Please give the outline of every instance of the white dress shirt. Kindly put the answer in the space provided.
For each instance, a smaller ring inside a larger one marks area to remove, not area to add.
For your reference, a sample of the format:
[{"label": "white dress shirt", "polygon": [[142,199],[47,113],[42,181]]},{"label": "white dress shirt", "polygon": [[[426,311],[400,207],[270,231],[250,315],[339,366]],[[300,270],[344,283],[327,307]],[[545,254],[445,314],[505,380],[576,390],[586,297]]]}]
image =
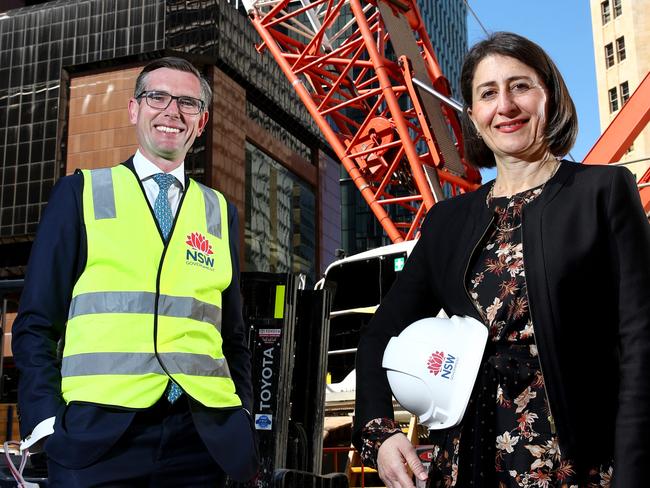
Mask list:
[{"label": "white dress shirt", "polygon": [[[144,157],[138,149],[133,158],[133,162],[135,170],[143,186],[148,200],[152,208],[159,192],[159,187],[152,175],[163,172],[156,165]],[[184,189],[185,178],[184,167],[184,161],[178,167],[170,172],[176,179],[173,183],[168,192],[168,197],[171,207],[172,213],[175,217]]]}]

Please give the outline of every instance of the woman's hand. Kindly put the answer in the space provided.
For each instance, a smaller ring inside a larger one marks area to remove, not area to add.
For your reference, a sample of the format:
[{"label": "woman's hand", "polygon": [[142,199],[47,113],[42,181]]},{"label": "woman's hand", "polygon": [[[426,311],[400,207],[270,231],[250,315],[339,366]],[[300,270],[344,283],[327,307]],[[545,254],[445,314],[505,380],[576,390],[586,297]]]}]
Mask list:
[{"label": "woman's hand", "polygon": [[385,484],[387,488],[415,488],[415,487],[406,467],[408,466],[418,479],[425,481],[428,477],[424,467],[418,458],[414,447],[404,434],[399,433],[390,437],[382,443],[377,455],[378,474]]}]

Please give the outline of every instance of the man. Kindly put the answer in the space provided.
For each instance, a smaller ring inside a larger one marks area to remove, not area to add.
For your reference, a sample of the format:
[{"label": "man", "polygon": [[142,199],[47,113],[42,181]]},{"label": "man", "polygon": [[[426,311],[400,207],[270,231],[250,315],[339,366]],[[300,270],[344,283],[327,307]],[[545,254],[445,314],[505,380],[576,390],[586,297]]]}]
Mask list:
[{"label": "man", "polygon": [[250,362],[239,294],[238,229],[236,209],[218,193],[185,177],[183,160],[194,141],[206,127],[212,89],[191,64],[180,58],[164,58],[148,63],[139,76],[128,106],[130,120],[135,126],[139,149],[131,159],[113,168],[85,171],[61,179],[53,190],[33,246],[19,312],[13,328],[13,353],[20,373],[19,406],[24,449],[43,446],[47,454],[50,487],[129,486],[224,486],[226,473],[239,482],[252,478],[257,468],[257,454],[250,412],[252,401]]}]

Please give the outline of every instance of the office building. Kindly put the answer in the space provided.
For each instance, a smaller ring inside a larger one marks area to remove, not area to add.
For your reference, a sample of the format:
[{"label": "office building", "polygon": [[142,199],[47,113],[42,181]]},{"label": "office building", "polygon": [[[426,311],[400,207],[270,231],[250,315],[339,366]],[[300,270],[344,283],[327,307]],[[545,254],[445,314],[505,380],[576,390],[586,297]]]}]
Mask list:
[{"label": "office building", "polygon": [[[590,0],[598,94],[598,99],[601,130],[604,131],[644,78],[650,71],[650,3],[643,0]],[[620,159],[639,179],[650,166],[650,127],[646,127],[637,138],[630,149]]]}]

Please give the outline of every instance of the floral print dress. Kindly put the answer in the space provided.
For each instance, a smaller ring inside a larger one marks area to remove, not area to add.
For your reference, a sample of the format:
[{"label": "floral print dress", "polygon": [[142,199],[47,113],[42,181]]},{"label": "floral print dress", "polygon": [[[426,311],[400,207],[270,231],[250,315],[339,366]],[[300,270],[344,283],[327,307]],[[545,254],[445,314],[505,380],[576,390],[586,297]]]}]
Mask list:
[{"label": "floral print dress", "polygon": [[[553,424],[536,347],[525,276],[521,227],[523,207],[540,195],[544,185],[509,197],[490,198],[485,202],[495,213],[494,225],[486,234],[482,249],[476,256],[469,273],[467,287],[471,298],[490,330],[486,356],[461,425],[442,431],[431,431],[430,440],[434,447],[428,487],[569,487],[609,487],[612,473],[612,462],[577,473],[573,462],[562,455]],[[363,440],[362,459],[371,464],[382,441],[396,432],[396,424],[388,419],[376,419],[368,423],[362,434]]]}]

